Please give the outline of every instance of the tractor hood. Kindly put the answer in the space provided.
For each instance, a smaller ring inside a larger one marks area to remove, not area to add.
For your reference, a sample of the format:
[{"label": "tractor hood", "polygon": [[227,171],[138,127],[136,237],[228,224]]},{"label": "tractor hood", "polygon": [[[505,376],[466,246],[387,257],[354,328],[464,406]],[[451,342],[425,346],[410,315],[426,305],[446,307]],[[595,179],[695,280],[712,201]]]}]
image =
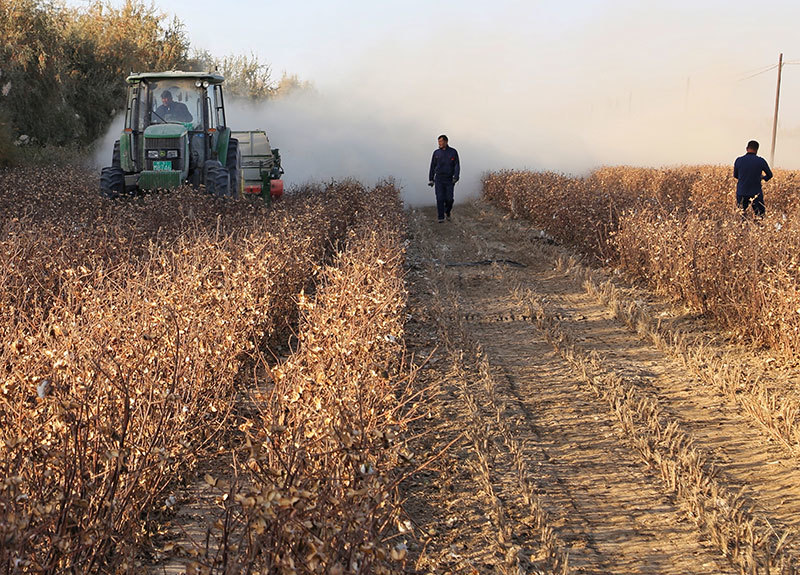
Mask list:
[{"label": "tractor hood", "polygon": [[157,124],[147,127],[144,132],[145,138],[179,138],[187,134],[188,130],[183,124],[175,123],[169,123],[165,124]]}]

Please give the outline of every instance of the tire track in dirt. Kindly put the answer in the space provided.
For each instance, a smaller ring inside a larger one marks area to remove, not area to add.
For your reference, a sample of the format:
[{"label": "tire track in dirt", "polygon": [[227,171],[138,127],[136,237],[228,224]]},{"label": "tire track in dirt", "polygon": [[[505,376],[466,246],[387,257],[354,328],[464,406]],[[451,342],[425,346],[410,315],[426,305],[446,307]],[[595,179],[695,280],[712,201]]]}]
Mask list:
[{"label": "tire track in dirt", "polygon": [[[475,573],[515,573],[540,572],[539,567],[546,564],[551,568],[545,572],[556,572],[558,549],[544,550],[526,540],[545,541],[550,533],[543,533],[541,513],[537,513],[534,497],[524,501],[513,488],[514,472],[511,451],[503,442],[496,427],[486,423],[493,407],[465,383],[479,378],[462,350],[457,348],[448,324],[438,312],[442,308],[428,304],[441,296],[434,291],[419,290],[410,294],[411,317],[408,324],[407,342],[426,367],[417,374],[418,381],[429,390],[428,416],[419,428],[422,435],[423,451],[442,452],[434,467],[417,474],[405,484],[408,497],[405,507],[417,529],[422,548],[418,550],[413,542],[408,542],[416,572]],[[412,270],[408,276],[425,276]]]},{"label": "tire track in dirt", "polygon": [[[570,549],[570,563],[577,572],[636,573],[717,573],[726,569],[699,539],[687,517],[676,508],[673,499],[661,489],[657,477],[643,469],[639,460],[621,436],[618,424],[608,412],[598,409],[595,397],[577,383],[553,385],[549,383],[575,381],[572,372],[553,351],[552,345],[543,338],[510,346],[497,329],[476,329],[475,337],[498,343],[487,346],[487,352],[499,365],[500,376],[507,381],[508,390],[523,408],[526,432],[532,431],[538,440],[538,449],[530,454],[531,459],[537,460],[537,471],[557,525],[564,525],[561,534]],[[530,331],[530,324],[521,324],[520,332]],[[586,558],[584,548],[593,551]]]},{"label": "tire track in dirt", "polygon": [[572,325],[573,333],[582,340],[582,345],[601,354],[617,373],[621,373],[654,396],[665,411],[681,422],[683,430],[692,436],[696,446],[708,454],[713,454],[713,462],[729,485],[742,487],[745,495],[755,503],[756,511],[770,516],[777,531],[800,525],[800,495],[796,488],[800,465],[779,445],[770,440],[742,414],[739,408],[716,390],[693,380],[691,376],[675,377],[685,371],[683,365],[675,359],[653,353],[645,347],[638,354],[627,347],[624,356],[617,351],[622,346],[627,346],[631,338],[624,335],[620,337],[598,337],[591,321]]},{"label": "tire track in dirt", "polygon": [[[541,501],[559,540],[570,547],[570,573],[716,573],[732,571],[727,564],[702,541],[693,525],[665,493],[657,476],[642,467],[630,446],[620,436],[615,423],[595,397],[583,389],[569,367],[542,336],[532,337],[531,325],[509,293],[507,271],[499,265],[447,267],[441,264],[506,257],[509,253],[501,241],[477,232],[476,226],[466,218],[457,218],[454,227],[432,229],[427,248],[439,274],[434,280],[442,283],[455,282],[450,304],[460,315],[468,334],[461,339],[472,339],[485,350],[502,408],[497,410],[519,438]],[[551,261],[540,254],[536,263],[528,261],[529,269],[515,273],[528,275],[547,271]],[[508,480],[502,490],[508,503],[515,498],[513,482]],[[426,238],[420,229],[427,225],[417,213],[415,237],[419,240]],[[446,315],[454,310],[429,309],[429,316]],[[512,472],[507,464],[495,468],[496,474]],[[477,395],[478,386],[473,380],[467,385]],[[478,526],[465,525],[460,528],[463,533]]]}]

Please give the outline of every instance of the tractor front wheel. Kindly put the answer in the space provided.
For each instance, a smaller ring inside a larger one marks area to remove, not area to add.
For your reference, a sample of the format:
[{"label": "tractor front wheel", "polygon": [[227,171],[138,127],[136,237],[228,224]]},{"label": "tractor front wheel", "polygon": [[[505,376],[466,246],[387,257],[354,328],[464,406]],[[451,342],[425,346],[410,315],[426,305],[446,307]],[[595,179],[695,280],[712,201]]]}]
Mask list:
[{"label": "tractor front wheel", "polygon": [[241,155],[239,147],[239,140],[232,137],[229,141],[225,167],[229,173],[230,189],[230,195],[238,198],[242,191],[241,172]]},{"label": "tractor front wheel", "polygon": [[204,167],[205,177],[205,185],[207,193],[216,197],[223,198],[228,196],[230,191],[230,179],[228,170],[217,161],[207,161]]},{"label": "tractor front wheel", "polygon": [[115,166],[107,167],[101,169],[100,183],[101,195],[110,199],[114,199],[125,193],[125,175],[123,170],[119,167]]}]

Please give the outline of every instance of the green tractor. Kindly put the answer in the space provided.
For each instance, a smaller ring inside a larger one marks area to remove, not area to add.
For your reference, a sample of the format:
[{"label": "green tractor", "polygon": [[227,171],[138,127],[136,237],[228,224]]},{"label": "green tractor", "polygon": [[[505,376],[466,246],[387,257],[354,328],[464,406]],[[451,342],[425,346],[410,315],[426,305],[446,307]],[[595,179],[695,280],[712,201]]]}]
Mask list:
[{"label": "green tractor", "polygon": [[[102,169],[100,180],[101,193],[109,199],[146,190],[172,189],[186,183],[198,188],[203,185],[207,192],[218,197],[238,197],[244,190],[241,152],[238,139],[233,137],[231,129],[227,126],[222,86],[224,78],[216,73],[171,71],[156,73],[138,73],[129,75],[124,129],[114,147],[111,166]],[[271,160],[261,179],[266,185],[265,195],[272,189],[282,188],[282,181],[274,183],[282,173],[279,151],[270,149]]]}]

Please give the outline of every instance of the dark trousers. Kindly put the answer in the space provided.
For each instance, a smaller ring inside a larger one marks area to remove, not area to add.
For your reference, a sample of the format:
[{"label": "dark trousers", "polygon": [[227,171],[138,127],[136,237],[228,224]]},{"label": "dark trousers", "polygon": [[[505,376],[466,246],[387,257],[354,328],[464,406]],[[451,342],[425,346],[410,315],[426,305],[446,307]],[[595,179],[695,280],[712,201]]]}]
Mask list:
[{"label": "dark trousers", "polygon": [[445,216],[449,216],[454,202],[454,188],[455,184],[453,182],[435,181],[435,190],[437,206],[437,214],[439,220],[443,220]]},{"label": "dark trousers", "polygon": [[763,216],[765,212],[765,208],[763,192],[759,192],[756,196],[743,196],[737,195],[737,206],[742,209],[745,213],[748,207],[752,202],[753,211],[756,216]]}]

